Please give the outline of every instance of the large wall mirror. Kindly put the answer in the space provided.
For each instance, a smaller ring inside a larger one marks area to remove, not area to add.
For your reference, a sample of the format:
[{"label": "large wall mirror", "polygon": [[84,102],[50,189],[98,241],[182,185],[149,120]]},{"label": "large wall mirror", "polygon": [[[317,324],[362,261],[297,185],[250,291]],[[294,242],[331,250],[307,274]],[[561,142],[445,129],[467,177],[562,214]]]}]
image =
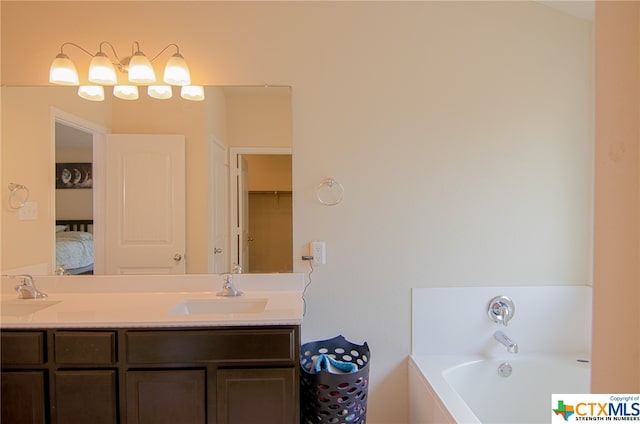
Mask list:
[{"label": "large wall mirror", "polygon": [[[142,94],[137,101],[125,101],[108,96],[104,102],[90,102],[77,97],[75,87],[4,87],[2,99],[3,122],[2,135],[3,186],[16,179],[30,187],[30,201],[37,204],[40,229],[32,233],[17,211],[3,211],[2,232],[3,257],[2,266],[5,271],[40,264],[45,273],[59,272],[105,274],[211,273],[229,272],[237,263],[245,273],[293,272],[292,242],[291,119],[291,87],[207,87],[205,101],[192,103],[177,96],[168,100],[151,99]],[[183,245],[171,245],[157,266],[147,262],[149,250],[113,252],[114,234],[132,239],[136,245],[148,244],[157,251],[159,242],[183,240]],[[167,140],[178,143],[178,156],[167,159],[155,150]],[[37,166],[27,175],[15,164],[28,158],[32,164],[48,165],[46,171]],[[8,246],[23,246],[25,235],[42,249],[7,249]],[[168,169],[181,175],[182,180],[170,180],[154,172]],[[151,156],[140,156],[137,143],[154,148]],[[119,156],[118,145],[124,145],[130,156]],[[141,186],[122,185],[137,178]],[[89,259],[80,257],[88,250],[94,250]],[[173,215],[181,216],[181,224],[170,220]],[[176,236],[173,231],[181,225],[183,234]],[[118,255],[126,257],[129,263],[121,263]]]}]

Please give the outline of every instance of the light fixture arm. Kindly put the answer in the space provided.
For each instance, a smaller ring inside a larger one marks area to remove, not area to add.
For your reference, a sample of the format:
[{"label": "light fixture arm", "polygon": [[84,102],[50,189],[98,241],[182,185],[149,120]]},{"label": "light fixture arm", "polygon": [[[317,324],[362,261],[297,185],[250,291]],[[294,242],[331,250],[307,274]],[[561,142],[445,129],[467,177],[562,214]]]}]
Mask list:
[{"label": "light fixture arm", "polygon": [[[116,60],[117,61],[112,63],[117,66],[121,70],[126,69],[126,65],[123,61],[118,55],[114,47],[111,43],[106,41],[102,41],[99,45],[99,53],[104,53],[103,49],[103,45],[108,45],[111,49]],[[79,45],[75,43],[71,42],[64,42],[60,48],[60,53],[64,55],[64,51],[63,50],[65,46],[73,46],[90,56],[93,57],[96,55]]]},{"label": "light fixture arm", "polygon": [[114,65],[118,66],[119,69],[122,70],[124,66],[123,62],[118,55],[114,47],[111,43],[106,41],[102,41],[99,45],[99,52],[104,54],[103,49],[103,45],[107,45],[110,47],[117,62],[113,63]]},{"label": "light fixture arm", "polygon": [[[110,48],[116,60],[113,64],[118,67],[119,70],[125,72],[131,58],[136,52],[140,52],[140,45],[138,41],[134,41],[131,51],[131,56],[121,59],[118,54],[114,46],[109,41],[102,41],[99,45],[99,52],[104,54],[103,45],[108,45]],[[73,46],[92,57],[96,55],[76,43],[70,42],[64,42],[60,48],[60,53],[64,54],[63,50],[65,46]],[[176,54],[181,56],[179,47],[176,43],[171,43],[166,46],[149,61],[152,62],[162,55],[165,51],[171,47],[176,47]]]},{"label": "light fixture arm", "polygon": [[180,53],[178,44],[172,43],[166,46],[150,60],[152,62],[158,58],[163,53],[169,48],[173,46],[174,47],[176,48],[176,54],[182,56]]},{"label": "light fixture arm", "polygon": [[75,43],[71,42],[65,42],[61,45],[60,50],[60,54],[64,55],[64,50],[63,52],[64,47],[69,45],[77,48],[92,57],[95,55],[79,45]]}]

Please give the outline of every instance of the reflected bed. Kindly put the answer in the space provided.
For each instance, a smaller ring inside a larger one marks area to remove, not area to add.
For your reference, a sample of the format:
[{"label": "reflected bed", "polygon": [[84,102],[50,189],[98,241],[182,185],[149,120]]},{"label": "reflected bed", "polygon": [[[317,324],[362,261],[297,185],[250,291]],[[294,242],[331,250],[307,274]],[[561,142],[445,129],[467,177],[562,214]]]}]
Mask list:
[{"label": "reflected bed", "polygon": [[93,234],[91,233],[93,220],[56,220],[56,267],[64,266],[67,273],[72,274],[93,274]]}]

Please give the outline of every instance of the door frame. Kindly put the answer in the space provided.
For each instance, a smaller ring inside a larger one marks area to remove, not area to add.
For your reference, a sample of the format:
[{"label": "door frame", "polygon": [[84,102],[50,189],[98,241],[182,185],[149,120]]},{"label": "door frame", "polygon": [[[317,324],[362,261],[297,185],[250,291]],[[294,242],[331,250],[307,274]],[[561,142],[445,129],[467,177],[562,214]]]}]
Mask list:
[{"label": "door frame", "polygon": [[[213,135],[209,135],[209,182],[208,186],[209,206],[209,218],[208,252],[207,259],[209,273],[222,273],[232,269],[227,265],[230,261],[230,245],[229,241],[231,232],[229,214],[229,177],[230,173],[229,154],[229,147]],[[222,211],[224,215],[225,229],[223,252],[224,256],[224,265],[227,269],[221,270],[215,269],[214,249],[216,248],[215,243],[215,233],[214,220],[217,219],[215,215]],[[226,174],[227,180],[225,183],[225,201],[223,205],[218,205],[216,201],[216,190],[217,186],[216,181],[216,162],[215,157],[218,149],[223,150],[223,157],[226,168]]]},{"label": "door frame", "polygon": [[50,235],[50,240],[52,264],[52,270],[55,269],[56,257],[56,238],[55,231],[56,211],[55,170],[56,133],[55,129],[56,121],[82,131],[92,134],[92,149],[93,153],[92,166],[93,185],[92,189],[93,205],[94,274],[104,273],[105,259],[105,250],[104,246],[105,230],[104,196],[105,196],[104,166],[103,162],[106,134],[110,133],[110,129],[96,123],[77,116],[52,106],[50,112],[50,137],[51,141],[50,160],[51,167],[50,172],[50,203],[51,207],[49,219],[52,224]]},{"label": "door frame", "polygon": [[238,196],[238,190],[239,162],[238,157],[245,155],[292,155],[292,148],[288,147],[231,147],[229,150],[230,178],[229,176],[230,210],[229,228],[230,236],[230,255],[228,256],[229,264],[229,270],[231,270],[236,262],[239,249],[238,236],[243,232],[240,226],[239,211],[246,205],[241,205],[242,201],[242,196]]}]

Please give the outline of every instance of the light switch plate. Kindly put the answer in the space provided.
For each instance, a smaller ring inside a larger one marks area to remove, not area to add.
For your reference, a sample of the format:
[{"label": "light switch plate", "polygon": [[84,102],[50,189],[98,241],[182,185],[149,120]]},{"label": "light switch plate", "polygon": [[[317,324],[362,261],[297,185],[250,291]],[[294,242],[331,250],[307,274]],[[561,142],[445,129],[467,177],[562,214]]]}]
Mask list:
[{"label": "light switch plate", "polygon": [[37,202],[30,201],[32,202],[25,202],[24,206],[19,209],[18,214],[19,220],[37,220],[38,216],[38,211]]}]

